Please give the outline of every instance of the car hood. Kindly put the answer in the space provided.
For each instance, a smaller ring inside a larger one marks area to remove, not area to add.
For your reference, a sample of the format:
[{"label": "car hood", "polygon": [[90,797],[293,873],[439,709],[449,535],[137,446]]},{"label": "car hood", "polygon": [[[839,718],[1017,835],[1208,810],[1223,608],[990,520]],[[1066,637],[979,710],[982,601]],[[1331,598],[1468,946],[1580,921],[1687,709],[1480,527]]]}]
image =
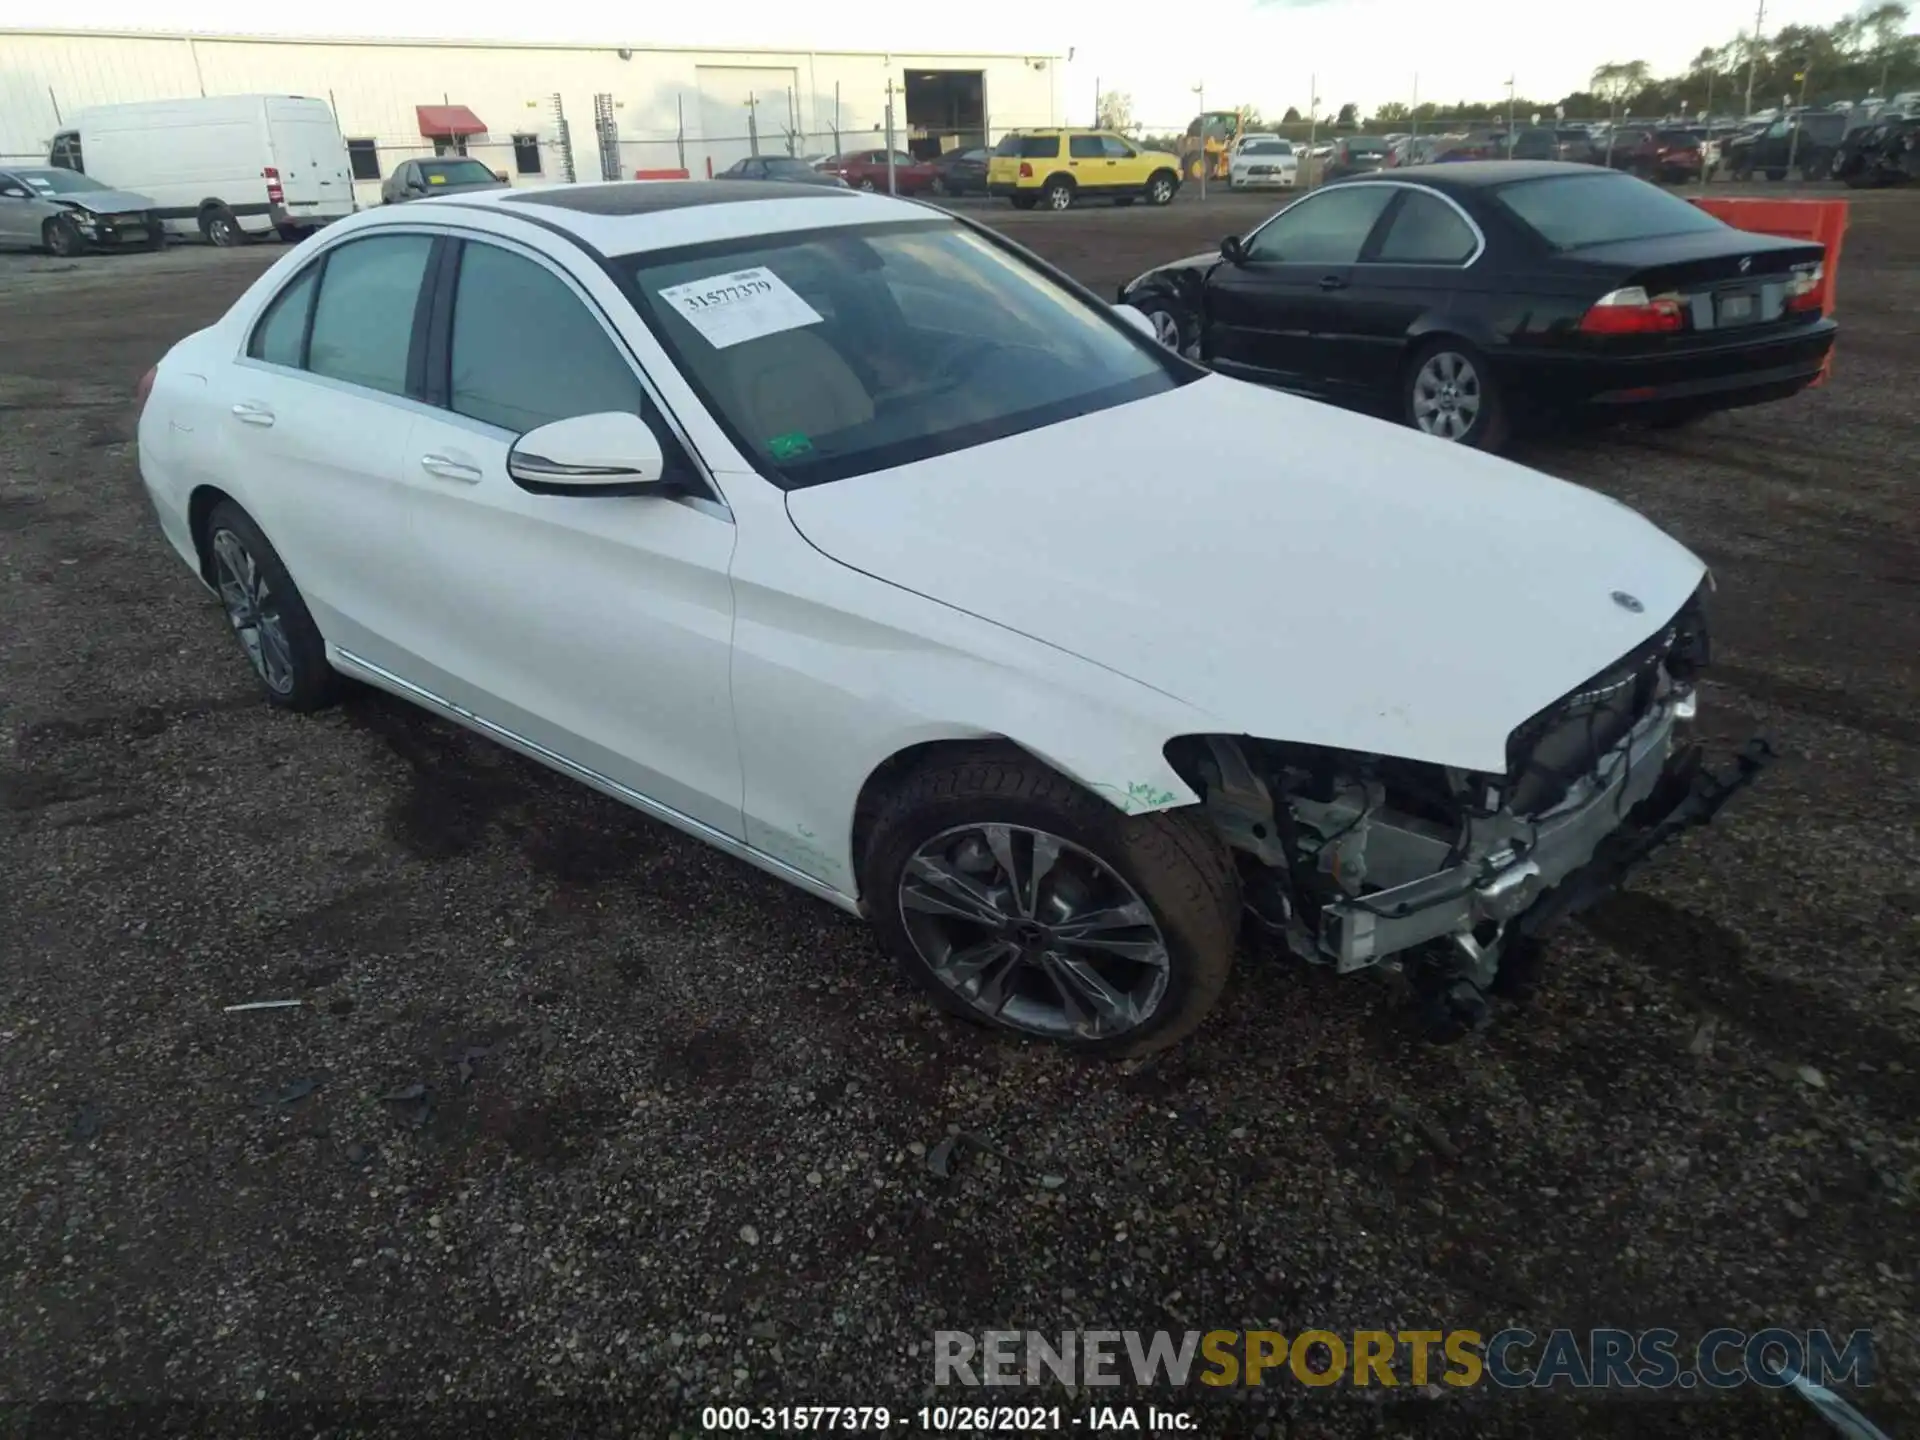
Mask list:
[{"label": "car hood", "polygon": [[1501,774],[1509,732],[1652,635],[1700,585],[1704,564],[1640,515],[1608,497],[1398,426],[1212,375],[1169,393],[911,465],[788,493],[788,514],[807,540],[831,559],[1092,661],[1206,712],[1217,731],[1332,746]]},{"label": "car hood", "polygon": [[76,194],[42,195],[37,198],[86,210],[91,213],[102,215],[118,214],[133,211],[144,211],[156,208],[156,203],[152,198],[136,192],[117,190],[80,192]]}]

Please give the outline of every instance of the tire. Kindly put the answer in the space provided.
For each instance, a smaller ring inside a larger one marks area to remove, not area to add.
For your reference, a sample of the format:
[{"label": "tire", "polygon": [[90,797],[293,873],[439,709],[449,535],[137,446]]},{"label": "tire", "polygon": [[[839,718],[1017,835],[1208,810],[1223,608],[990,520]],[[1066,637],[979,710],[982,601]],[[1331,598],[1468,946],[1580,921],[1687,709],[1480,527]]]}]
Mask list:
[{"label": "tire", "polygon": [[308,712],[324,708],[339,696],[340,678],[327,662],[324,641],[280,557],[248,515],[235,502],[221,501],[208,516],[202,549],[207,573],[212,578],[224,609],[270,704],[292,711]]},{"label": "tire", "polygon": [[1788,171],[1783,167],[1771,167],[1765,170],[1766,179],[1773,182],[1783,181],[1786,177]]},{"label": "tire", "polygon": [[205,208],[199,215],[199,227],[204,238],[212,245],[222,248],[229,248],[245,244],[248,237],[230,210],[222,204]]},{"label": "tire", "polygon": [[1171,203],[1178,189],[1178,178],[1172,171],[1162,170],[1149,177],[1145,190],[1146,198],[1149,204],[1155,206],[1164,206]]},{"label": "tire", "polygon": [[936,196],[946,197],[956,193],[949,187],[944,178],[936,175],[930,183],[930,193]]},{"label": "tire", "polygon": [[871,178],[863,178],[859,184],[858,188],[864,192],[875,193],[877,188],[874,182]]},{"label": "tire", "polygon": [[69,217],[57,214],[44,222],[42,229],[43,246],[52,255],[63,258],[72,258],[82,255],[87,248],[87,242]]},{"label": "tire", "polygon": [[1052,211],[1059,212],[1070,209],[1075,201],[1075,187],[1072,181],[1063,176],[1057,176],[1049,179],[1042,191],[1042,200],[1046,208]]},{"label": "tire", "polygon": [[148,227],[144,247],[149,251],[160,251],[165,249],[169,238],[163,221],[153,220]]},{"label": "tire", "polygon": [[[879,806],[861,862],[862,883],[879,937],[907,975],[949,1013],[1008,1031],[1047,1038],[1088,1054],[1126,1057],[1164,1048],[1194,1031],[1214,1005],[1229,977],[1241,915],[1237,878],[1223,843],[1197,816],[1186,810],[1129,816],[1012,746],[940,756],[904,777]],[[965,908],[995,918],[990,925],[908,904],[907,896],[936,897],[942,892],[924,878],[929,860],[980,895],[997,894],[1010,916],[1031,912],[1041,919],[999,922],[1000,908],[978,903]],[[1121,959],[1088,940],[1061,941],[1048,924],[1063,928],[1094,909],[1111,916],[1123,906],[1136,912],[1139,925],[1098,927],[1149,958]],[[1117,1007],[1068,1006],[1055,956],[1096,968],[1109,996],[1124,995],[1142,1015]],[[1034,886],[1036,904],[1017,906],[986,828],[992,826],[1023,879],[1034,874],[1033,849],[1052,841],[1059,857]],[[971,998],[935,968],[968,949],[997,951],[999,957],[975,968]],[[997,1010],[985,996],[998,969],[1003,999]]]},{"label": "tire", "polygon": [[275,233],[280,241],[287,244],[297,244],[304,240],[311,232],[308,228],[294,225],[281,225],[276,227]]},{"label": "tire", "polygon": [[1156,295],[1132,303],[1154,324],[1157,338],[1162,345],[1190,358],[1197,358],[1199,345],[1199,324],[1187,306],[1170,297]]},{"label": "tire", "polygon": [[1799,167],[1802,182],[1812,182],[1828,178],[1833,164],[1833,157],[1825,151],[1817,150],[1802,160]]},{"label": "tire", "polygon": [[1037,203],[1038,197],[1034,195],[1023,195],[1017,194],[1010,197],[1010,203],[1016,210],[1029,211],[1034,209]]},{"label": "tire", "polygon": [[[1445,336],[1422,345],[1410,358],[1402,376],[1402,416],[1408,425],[1438,438],[1490,452],[1501,450],[1509,434],[1506,411],[1484,355],[1466,342]],[[1454,429],[1464,417],[1465,429]],[[1428,402],[1438,402],[1429,410]]]}]

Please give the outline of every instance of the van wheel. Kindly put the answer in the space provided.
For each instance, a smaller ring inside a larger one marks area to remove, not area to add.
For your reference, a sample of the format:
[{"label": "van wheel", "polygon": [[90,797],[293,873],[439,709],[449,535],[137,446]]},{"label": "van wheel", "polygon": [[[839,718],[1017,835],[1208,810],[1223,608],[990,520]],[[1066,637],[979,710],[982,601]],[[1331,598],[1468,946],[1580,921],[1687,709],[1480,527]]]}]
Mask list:
[{"label": "van wheel", "polygon": [[231,211],[223,205],[210,207],[201,213],[199,223],[202,235],[209,243],[222,248],[232,247],[245,243],[246,234]]},{"label": "van wheel", "polygon": [[1065,211],[1073,205],[1075,197],[1075,188],[1072,181],[1064,177],[1054,177],[1048,181],[1043,192],[1043,197],[1048,209],[1055,211]]},{"label": "van wheel", "polygon": [[47,219],[42,228],[43,245],[53,255],[64,258],[80,256],[86,250],[86,241],[69,217],[61,215]]},{"label": "van wheel", "polygon": [[288,224],[276,226],[276,234],[283,243],[296,244],[305,239],[312,232],[306,227]]}]

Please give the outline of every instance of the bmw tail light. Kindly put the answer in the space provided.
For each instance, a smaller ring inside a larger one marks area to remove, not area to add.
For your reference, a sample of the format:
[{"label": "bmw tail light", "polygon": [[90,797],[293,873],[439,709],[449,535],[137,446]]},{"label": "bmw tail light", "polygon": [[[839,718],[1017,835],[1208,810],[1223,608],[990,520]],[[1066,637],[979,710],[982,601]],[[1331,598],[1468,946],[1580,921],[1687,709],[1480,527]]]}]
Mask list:
[{"label": "bmw tail light", "polygon": [[1603,335],[1663,333],[1679,332],[1683,327],[1683,313],[1679,301],[1672,296],[1650,297],[1642,286],[1629,286],[1609,292],[1591,306],[1582,318],[1579,328],[1583,333]]},{"label": "bmw tail light", "polygon": [[269,203],[276,205],[284,203],[284,193],[277,167],[268,167],[263,170],[263,177],[267,183],[267,195]]},{"label": "bmw tail light", "polygon": [[1820,262],[1811,266],[1795,272],[1789,277],[1786,300],[1786,308],[1793,311],[1819,310],[1824,278],[1824,266]]}]

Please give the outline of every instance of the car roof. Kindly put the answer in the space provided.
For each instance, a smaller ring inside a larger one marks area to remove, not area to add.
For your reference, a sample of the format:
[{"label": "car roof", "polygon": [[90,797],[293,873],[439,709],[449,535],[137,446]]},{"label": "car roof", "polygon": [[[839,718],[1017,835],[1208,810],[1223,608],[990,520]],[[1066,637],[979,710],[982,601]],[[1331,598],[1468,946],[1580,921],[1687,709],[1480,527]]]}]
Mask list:
[{"label": "car roof", "polygon": [[1608,176],[1618,173],[1576,162],[1493,160],[1455,162],[1420,172],[1422,183],[1431,183],[1437,188],[1480,189],[1511,182],[1556,176]]},{"label": "car roof", "polygon": [[951,219],[935,207],[887,196],[795,182],[744,180],[719,183],[691,181],[635,181],[484,190],[422,199],[403,206],[379,206],[335,225],[372,226],[407,223],[446,208],[484,211],[566,233],[604,255],[625,255],[717,241],[802,230],[920,220],[933,224]]}]

